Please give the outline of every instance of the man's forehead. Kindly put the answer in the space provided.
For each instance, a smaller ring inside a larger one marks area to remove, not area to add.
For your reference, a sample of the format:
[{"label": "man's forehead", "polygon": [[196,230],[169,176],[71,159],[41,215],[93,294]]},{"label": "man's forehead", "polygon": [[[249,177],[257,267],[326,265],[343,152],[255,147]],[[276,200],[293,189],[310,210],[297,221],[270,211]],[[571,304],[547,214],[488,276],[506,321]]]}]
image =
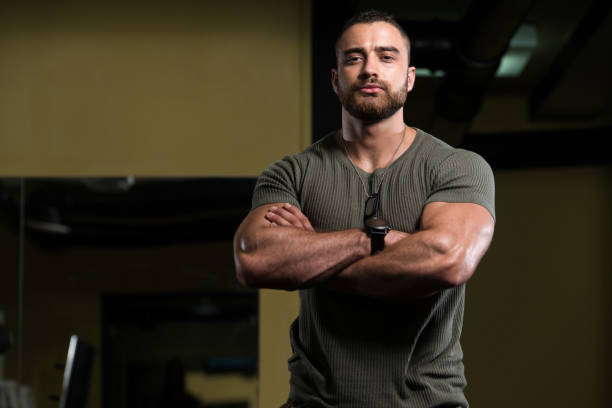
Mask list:
[{"label": "man's forehead", "polygon": [[407,42],[398,29],[391,24],[384,22],[374,22],[372,23],[358,23],[348,28],[342,35],[339,40],[338,45],[340,51],[353,48],[372,48],[384,46],[393,46],[399,49],[402,53],[406,52]]}]

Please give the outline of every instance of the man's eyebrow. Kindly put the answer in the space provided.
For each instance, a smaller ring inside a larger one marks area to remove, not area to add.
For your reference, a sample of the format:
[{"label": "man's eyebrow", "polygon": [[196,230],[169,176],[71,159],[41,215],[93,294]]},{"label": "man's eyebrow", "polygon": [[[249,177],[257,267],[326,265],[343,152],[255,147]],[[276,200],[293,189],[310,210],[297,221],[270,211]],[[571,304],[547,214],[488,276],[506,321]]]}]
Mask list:
[{"label": "man's eyebrow", "polygon": [[[400,53],[399,49],[393,46],[379,46],[375,47],[375,52],[391,52],[395,53],[400,54]],[[356,53],[360,54],[365,55],[365,49],[362,47],[354,47],[343,51],[343,55],[346,56],[350,54]]]},{"label": "man's eyebrow", "polygon": [[350,48],[348,49],[343,51],[343,55],[347,56],[347,55],[355,53],[361,54],[365,54],[365,49],[361,47],[353,47],[355,48]]},{"label": "man's eyebrow", "polygon": [[398,54],[400,53],[399,49],[393,46],[379,46],[374,49],[378,52],[393,52]]}]

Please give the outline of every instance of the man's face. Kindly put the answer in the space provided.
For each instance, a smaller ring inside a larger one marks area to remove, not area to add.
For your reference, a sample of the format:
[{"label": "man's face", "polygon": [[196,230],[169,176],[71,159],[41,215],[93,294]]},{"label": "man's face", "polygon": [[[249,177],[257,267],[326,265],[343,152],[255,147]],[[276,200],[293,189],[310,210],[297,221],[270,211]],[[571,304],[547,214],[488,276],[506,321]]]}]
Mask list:
[{"label": "man's face", "polygon": [[407,94],[412,89],[414,82],[414,67],[409,67],[407,41],[393,25],[383,22],[361,23],[353,25],[343,34],[338,43],[338,54],[337,69],[332,69],[332,85],[345,110],[355,117],[369,123],[386,119],[403,107]]}]

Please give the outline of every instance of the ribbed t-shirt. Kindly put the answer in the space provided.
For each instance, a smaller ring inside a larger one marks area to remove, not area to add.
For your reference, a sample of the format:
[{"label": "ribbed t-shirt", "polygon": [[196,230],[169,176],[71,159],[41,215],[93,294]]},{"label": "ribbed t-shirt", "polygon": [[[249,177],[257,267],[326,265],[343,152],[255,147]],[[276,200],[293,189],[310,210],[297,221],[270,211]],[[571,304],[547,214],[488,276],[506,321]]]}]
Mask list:
[{"label": "ribbed t-shirt", "polygon": [[[289,400],[312,407],[363,408],[420,408],[469,406],[463,392],[466,385],[460,342],[464,308],[465,284],[425,298],[395,302],[336,292],[317,287],[300,290],[300,313],[289,329],[293,353],[288,362],[291,373]],[[369,193],[380,189],[379,217],[388,221],[392,229],[412,233],[418,231],[423,207],[429,202],[466,202],[479,204],[488,210],[494,218],[494,182],[492,170],[485,160],[473,152],[454,148],[418,128],[410,148],[385,169],[377,169],[370,174],[352,165],[337,142],[334,131],[298,154],[285,157],[266,168],[257,181],[252,202],[252,208],[265,204],[288,202],[298,207],[308,218],[316,231],[332,231],[364,227],[364,214],[367,195],[361,182],[365,182]]]}]

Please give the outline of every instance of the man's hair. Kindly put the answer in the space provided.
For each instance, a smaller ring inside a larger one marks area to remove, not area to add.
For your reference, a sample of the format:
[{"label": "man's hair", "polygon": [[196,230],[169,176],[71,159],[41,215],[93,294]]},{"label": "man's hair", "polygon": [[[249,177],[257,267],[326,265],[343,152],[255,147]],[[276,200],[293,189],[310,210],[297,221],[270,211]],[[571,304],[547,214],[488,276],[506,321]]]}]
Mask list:
[{"label": "man's hair", "polygon": [[364,23],[369,24],[367,23],[384,22],[393,25],[400,33],[407,43],[408,61],[410,61],[410,52],[411,46],[410,39],[407,33],[397,21],[393,15],[387,12],[376,10],[367,10],[355,15],[346,21],[336,39],[335,43],[336,61],[338,60],[339,51],[338,46],[341,37],[348,29],[354,25]]}]

